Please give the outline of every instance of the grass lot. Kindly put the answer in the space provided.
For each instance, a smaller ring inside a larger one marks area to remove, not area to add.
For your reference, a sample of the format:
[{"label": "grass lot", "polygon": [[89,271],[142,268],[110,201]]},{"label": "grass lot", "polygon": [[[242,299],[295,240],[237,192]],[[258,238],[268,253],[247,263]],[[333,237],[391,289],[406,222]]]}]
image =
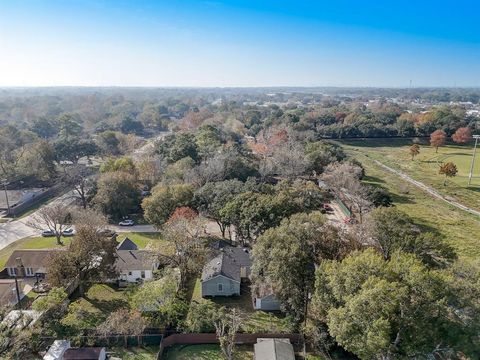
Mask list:
[{"label": "grass lot", "polygon": [[159,350],[159,346],[150,346],[148,347],[137,347],[125,349],[126,348],[108,348],[108,352],[113,354],[112,356],[118,357],[124,360],[152,360],[156,359],[156,356]]},{"label": "grass lot", "polygon": [[[216,360],[223,359],[219,345],[211,344],[205,344],[203,345],[176,345],[166,349],[162,357],[167,360]],[[251,346],[241,345],[236,348],[237,352],[235,358],[237,360],[251,360],[253,357],[253,347]]]},{"label": "grass lot", "polygon": [[160,233],[141,233],[130,232],[126,233],[119,233],[118,238],[117,236],[117,241],[121,242],[125,237],[127,237],[136,243],[138,247],[143,249],[145,248],[149,249],[153,249],[157,248],[161,249],[163,253],[168,254],[173,254],[174,249],[172,244],[162,238]]},{"label": "grass lot", "polygon": [[82,297],[77,295],[70,304],[67,313],[61,321],[62,325],[70,329],[72,333],[79,334],[81,330],[94,329],[107,318],[109,314],[121,308],[129,308],[127,290],[119,290],[109,285],[103,284],[93,284]]},{"label": "grass lot", "polygon": [[201,286],[200,279],[197,279],[192,294],[191,301],[202,302],[207,302],[209,301],[221,306],[230,307],[236,307],[242,310],[248,317],[248,318],[241,327],[241,330],[248,333],[288,333],[293,331],[293,326],[289,319],[275,313],[254,310],[249,285],[243,283],[241,290],[242,296],[224,297],[219,297],[208,299],[203,299],[201,296]]},{"label": "grass lot", "polygon": [[[6,262],[13,251],[19,249],[38,249],[57,248],[61,248],[62,246],[56,244],[56,237],[29,237],[17,241],[0,250],[0,269],[3,269]],[[67,236],[66,238],[62,238],[63,246],[68,245],[72,238]]]},{"label": "grass lot", "polygon": [[[439,148],[438,153],[435,153],[435,149],[427,144],[421,145],[420,154],[412,161],[408,149],[412,144],[412,140],[398,139],[384,140],[370,139],[368,140],[342,142],[347,150],[351,152],[357,151],[381,162],[388,166],[402,171],[414,178],[436,189],[445,196],[449,196],[470,207],[480,210],[480,155],[477,159],[474,170],[474,176],[472,179],[472,184],[468,187],[468,178],[472,156],[472,145],[450,145]],[[438,173],[440,164],[446,162],[452,162],[457,166],[458,172],[457,176],[451,179],[448,179],[447,186],[443,186],[444,176]]]},{"label": "grass lot", "polygon": [[[394,204],[401,210],[405,212],[426,230],[436,230],[445,236],[446,240],[454,247],[461,258],[468,259],[474,259],[480,256],[480,220],[475,216],[455,208],[440,200],[433,198],[420,189],[400,179],[393,174],[381,168],[371,160],[378,159],[393,167],[392,160],[381,159],[380,150],[376,150],[372,145],[363,147],[356,143],[356,146],[345,146],[347,153],[361,162],[366,171],[365,182],[386,188],[391,194]],[[423,147],[421,151],[425,152]]]}]

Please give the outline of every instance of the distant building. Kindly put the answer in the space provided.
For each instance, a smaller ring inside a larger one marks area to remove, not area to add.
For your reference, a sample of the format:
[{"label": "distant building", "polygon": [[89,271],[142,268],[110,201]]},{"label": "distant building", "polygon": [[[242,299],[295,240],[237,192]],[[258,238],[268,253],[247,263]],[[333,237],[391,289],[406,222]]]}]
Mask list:
[{"label": "distant building", "polygon": [[228,246],[224,246],[217,253],[203,268],[201,280],[201,291],[202,297],[209,296],[225,296],[240,295],[240,286],[242,279],[248,279],[252,263],[251,257],[248,250],[243,248]]},{"label": "distant building", "polygon": [[257,342],[254,346],[254,360],[295,360],[295,356],[293,347],[291,344],[289,339],[279,338],[258,338]]}]

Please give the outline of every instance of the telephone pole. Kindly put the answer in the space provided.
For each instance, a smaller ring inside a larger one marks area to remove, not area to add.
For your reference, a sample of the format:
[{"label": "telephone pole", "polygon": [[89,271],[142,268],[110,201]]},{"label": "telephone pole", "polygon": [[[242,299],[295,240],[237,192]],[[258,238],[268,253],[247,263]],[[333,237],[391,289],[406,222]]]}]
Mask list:
[{"label": "telephone pole", "polygon": [[475,138],[475,143],[473,152],[473,156],[472,158],[470,170],[469,177],[468,186],[469,184],[470,186],[473,173],[475,161],[476,151],[478,140],[480,137],[480,135],[473,135],[474,140]]}]

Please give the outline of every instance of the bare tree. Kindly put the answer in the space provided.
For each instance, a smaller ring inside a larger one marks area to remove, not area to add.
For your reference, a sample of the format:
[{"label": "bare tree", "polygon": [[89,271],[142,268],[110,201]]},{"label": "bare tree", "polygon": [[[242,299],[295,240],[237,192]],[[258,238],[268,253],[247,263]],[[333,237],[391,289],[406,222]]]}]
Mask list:
[{"label": "bare tree", "polygon": [[205,224],[204,219],[197,216],[195,219],[180,217],[173,219],[166,223],[163,235],[166,240],[173,244],[174,248],[174,255],[164,255],[164,249],[159,249],[158,254],[160,258],[166,259],[170,266],[179,268],[180,272],[180,287],[185,288],[188,275],[200,270],[205,255],[205,249],[202,238]]},{"label": "bare tree", "polygon": [[237,332],[242,324],[244,320],[244,315],[238,308],[229,309],[221,308],[218,313],[214,320],[214,326],[216,331],[216,335],[219,340],[221,349],[223,355],[226,360],[233,360],[234,353],[235,349],[235,339]]},{"label": "bare tree", "polygon": [[52,232],[56,238],[58,245],[62,245],[61,237],[63,232],[72,226],[72,219],[70,209],[70,207],[61,203],[56,204],[52,204],[44,207],[37,211],[27,223],[27,225],[39,230],[45,230],[45,227]]},{"label": "bare tree", "polygon": [[128,347],[128,336],[140,336],[145,328],[146,324],[139,311],[133,310],[131,311],[127,309],[119,309],[109,315],[105,322],[100,325],[97,330],[102,336],[117,335],[123,335],[125,347]]},{"label": "bare tree", "polygon": [[92,177],[92,173],[90,169],[83,165],[78,164],[73,166],[63,168],[63,179],[67,185],[71,186],[75,192],[73,197],[79,200],[83,208],[86,209],[88,205],[88,193],[90,189],[94,186],[94,181]]},{"label": "bare tree", "polygon": [[187,172],[185,179],[186,181],[194,184],[200,187],[209,182],[221,181],[225,178],[226,158],[229,156],[226,154],[217,154],[205,160],[197,166]]},{"label": "bare tree", "polygon": [[360,222],[362,222],[364,212],[371,207],[371,203],[368,199],[369,192],[367,188],[361,183],[362,171],[361,167],[347,162],[335,163],[327,166],[323,175],[322,178],[333,190],[337,195],[339,197],[344,199],[352,205],[359,215]]}]

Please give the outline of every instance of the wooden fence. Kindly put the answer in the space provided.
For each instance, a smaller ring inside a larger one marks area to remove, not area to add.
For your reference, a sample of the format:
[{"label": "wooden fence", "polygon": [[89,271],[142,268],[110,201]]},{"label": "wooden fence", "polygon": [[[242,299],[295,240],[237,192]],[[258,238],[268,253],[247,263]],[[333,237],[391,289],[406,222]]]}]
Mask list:
[{"label": "wooden fence", "polygon": [[[174,334],[163,338],[160,344],[159,352],[157,356],[157,360],[162,360],[163,351],[167,348],[174,345],[180,345],[211,344],[218,344],[219,342],[215,333],[190,333],[188,334]],[[236,344],[244,344],[251,345],[256,343],[258,338],[288,338],[292,344],[299,344],[301,341],[301,334],[254,334],[238,333],[235,339]]]}]

